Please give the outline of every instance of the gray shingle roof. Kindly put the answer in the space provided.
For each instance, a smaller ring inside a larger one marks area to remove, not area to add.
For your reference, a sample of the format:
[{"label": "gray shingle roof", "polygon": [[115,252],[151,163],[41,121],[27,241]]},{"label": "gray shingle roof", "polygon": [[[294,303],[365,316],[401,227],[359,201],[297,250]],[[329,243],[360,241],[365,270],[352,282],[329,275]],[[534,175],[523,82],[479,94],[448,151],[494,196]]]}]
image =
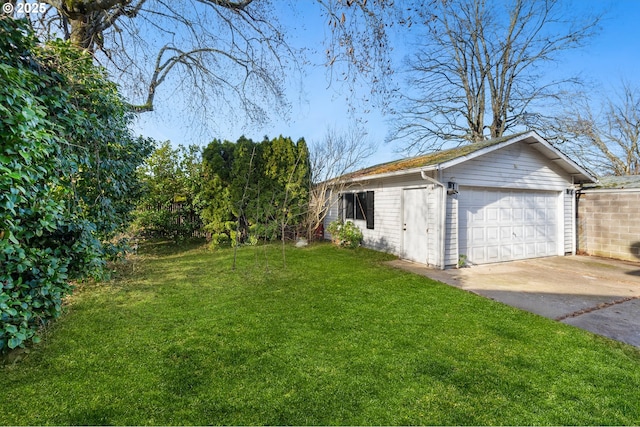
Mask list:
[{"label": "gray shingle roof", "polygon": [[585,188],[606,189],[621,189],[636,188],[640,188],[640,175],[628,175],[626,176],[606,176],[600,177],[598,183],[585,186]]}]

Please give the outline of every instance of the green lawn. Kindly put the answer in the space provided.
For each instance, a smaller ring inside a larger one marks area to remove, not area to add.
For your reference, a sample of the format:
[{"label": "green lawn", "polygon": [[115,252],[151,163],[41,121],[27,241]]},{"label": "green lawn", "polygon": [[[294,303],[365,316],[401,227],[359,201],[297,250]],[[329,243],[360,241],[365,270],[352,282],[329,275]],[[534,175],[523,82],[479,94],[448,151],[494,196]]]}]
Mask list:
[{"label": "green lawn", "polygon": [[392,424],[508,424],[512,425],[549,424],[640,424],[640,352],[633,348],[381,264],[388,256],[367,250],[345,251],[326,244],[287,249],[287,270],[283,270],[279,246],[241,248],[238,252],[238,269],[231,272],[232,250],[211,251],[193,246],[180,249],[148,244],[117,281],[81,288],[67,305],[67,312],[23,361],[0,368],[0,424],[114,424],[118,425],[167,424],[285,425],[290,424]]}]

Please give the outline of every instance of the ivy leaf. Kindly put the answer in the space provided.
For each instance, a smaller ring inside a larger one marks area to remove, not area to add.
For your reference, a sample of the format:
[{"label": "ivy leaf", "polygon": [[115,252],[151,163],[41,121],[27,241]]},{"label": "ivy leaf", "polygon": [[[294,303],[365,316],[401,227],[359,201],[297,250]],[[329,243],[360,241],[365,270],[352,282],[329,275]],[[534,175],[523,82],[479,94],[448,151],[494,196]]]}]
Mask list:
[{"label": "ivy leaf", "polygon": [[22,344],[22,340],[20,338],[16,337],[11,337],[8,342],[8,346],[10,349],[14,349],[18,347]]}]

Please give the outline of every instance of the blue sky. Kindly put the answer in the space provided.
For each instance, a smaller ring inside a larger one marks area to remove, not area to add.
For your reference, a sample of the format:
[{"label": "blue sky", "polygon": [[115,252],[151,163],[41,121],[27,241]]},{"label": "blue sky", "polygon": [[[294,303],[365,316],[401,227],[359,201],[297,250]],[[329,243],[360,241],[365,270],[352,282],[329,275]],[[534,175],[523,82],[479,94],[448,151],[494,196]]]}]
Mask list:
[{"label": "blue sky", "polygon": [[[287,93],[292,108],[288,117],[274,120],[264,125],[254,125],[243,123],[214,124],[208,123],[201,124],[208,131],[183,126],[184,118],[174,112],[166,105],[157,105],[155,112],[143,114],[135,127],[135,131],[158,140],[171,140],[173,144],[194,144],[204,146],[214,137],[234,141],[243,135],[259,141],[265,136],[274,137],[281,134],[296,139],[303,137],[310,143],[321,141],[329,127],[339,130],[347,128],[353,120],[350,115],[344,93],[340,92],[340,87],[334,84],[330,86],[326,71],[323,66],[308,66],[301,86],[293,82]],[[600,33],[583,49],[566,53],[556,67],[548,72],[570,75],[578,75],[601,90],[610,92],[623,78],[640,88],[640,0],[617,0],[611,3],[597,0],[584,0],[573,3],[576,7],[590,9],[607,9],[608,13],[602,23]],[[308,2],[305,8],[294,14],[290,14],[283,24],[294,29],[296,36],[293,44],[312,48],[321,46],[327,30],[327,25],[314,3]],[[366,161],[363,166],[379,163],[402,157],[395,146],[383,142],[389,131],[388,118],[373,108],[368,114],[358,114],[370,140],[377,144],[377,153]],[[318,65],[323,59],[321,50],[311,59]],[[369,89],[363,86],[359,93],[365,95]],[[303,4],[301,1],[283,4]]]}]

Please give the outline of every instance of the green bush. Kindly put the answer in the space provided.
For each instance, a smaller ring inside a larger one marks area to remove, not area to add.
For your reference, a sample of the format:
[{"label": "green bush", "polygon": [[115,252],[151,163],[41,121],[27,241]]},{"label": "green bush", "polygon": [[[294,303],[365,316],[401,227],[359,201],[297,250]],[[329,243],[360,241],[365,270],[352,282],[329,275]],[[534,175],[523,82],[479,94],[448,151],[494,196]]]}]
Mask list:
[{"label": "green bush", "polygon": [[200,212],[206,230],[214,234],[226,233],[232,242],[242,244],[251,243],[251,235],[257,234],[258,239],[271,240],[284,239],[295,234],[295,229],[299,227],[306,211],[311,177],[309,154],[304,138],[296,141],[281,136],[271,140],[267,138],[260,142],[256,142],[244,137],[239,138],[237,142],[214,140],[204,149],[202,157],[202,187],[199,199],[202,205]]},{"label": "green bush", "polygon": [[202,183],[201,171],[200,148],[196,146],[185,147],[180,144],[177,149],[172,148],[170,141],[165,141],[157,146],[153,152],[137,170],[137,176],[142,185],[142,195],[136,208],[133,213],[132,231],[144,237],[161,238],[170,238],[177,241],[192,238],[196,232],[203,230],[198,210],[198,199],[199,188]]},{"label": "green bush", "polygon": [[333,241],[342,247],[355,248],[359,246],[362,241],[363,237],[362,231],[351,221],[343,222],[339,220],[335,220],[329,224],[327,230],[332,236]]},{"label": "green bush", "polygon": [[[0,266],[0,352],[20,346],[30,339],[37,341],[34,336],[37,329],[48,318],[57,316],[61,309],[61,299],[71,290],[67,283],[75,246],[91,246],[91,242],[83,241],[83,224],[72,225],[62,203],[70,191],[57,173],[66,166],[60,159],[60,145],[55,135],[55,124],[48,119],[46,100],[38,96],[45,86],[55,84],[52,77],[30,67],[31,53],[35,40],[27,34],[26,27],[8,19],[0,19],[0,82],[0,108],[2,119],[0,123]],[[93,254],[87,254],[90,263]]]},{"label": "green bush", "polygon": [[126,223],[136,189],[131,175],[145,154],[144,144],[140,144],[128,133],[126,113],[114,86],[105,79],[103,72],[92,65],[90,54],[72,50],[61,41],[41,47],[26,22],[0,15],[0,145],[0,353],[38,340],[36,333],[47,321],[60,315],[63,298],[71,292],[71,281],[90,277],[101,278],[108,258],[118,251],[107,242]]},{"label": "green bush", "polygon": [[211,235],[211,246],[215,248],[215,247],[226,246],[230,244],[230,239],[228,234],[222,233],[216,233]]}]

